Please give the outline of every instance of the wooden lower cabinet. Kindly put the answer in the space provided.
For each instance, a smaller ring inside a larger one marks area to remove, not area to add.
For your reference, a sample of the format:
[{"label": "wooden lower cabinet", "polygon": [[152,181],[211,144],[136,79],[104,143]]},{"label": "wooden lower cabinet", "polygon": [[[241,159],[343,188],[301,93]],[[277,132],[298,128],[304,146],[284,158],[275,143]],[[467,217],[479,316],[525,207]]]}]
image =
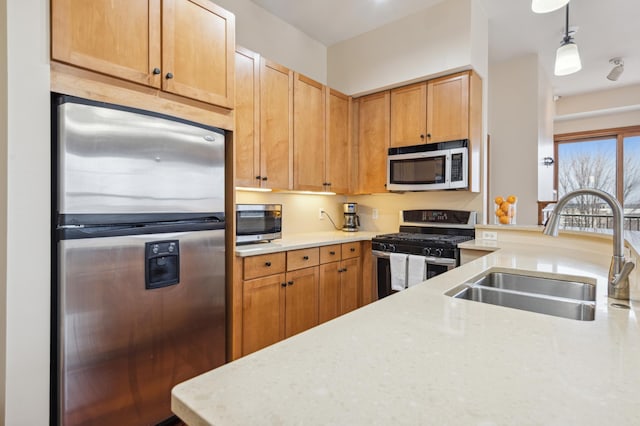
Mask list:
[{"label": "wooden lower cabinet", "polygon": [[353,310],[369,302],[367,285],[362,284],[367,275],[362,270],[369,264],[362,260],[370,257],[370,250],[366,250],[368,242],[353,242],[270,254],[236,258],[234,269],[236,275],[231,296],[233,302],[230,325],[230,359],[232,360],[251,353]]}]

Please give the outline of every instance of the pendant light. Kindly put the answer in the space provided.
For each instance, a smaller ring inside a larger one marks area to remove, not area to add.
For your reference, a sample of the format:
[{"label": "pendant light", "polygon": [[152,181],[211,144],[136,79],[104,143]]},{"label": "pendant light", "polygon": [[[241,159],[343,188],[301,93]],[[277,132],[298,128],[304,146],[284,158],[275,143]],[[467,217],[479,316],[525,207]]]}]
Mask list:
[{"label": "pendant light", "polygon": [[532,4],[531,7],[533,12],[538,13],[546,13],[551,12],[560,8],[566,5],[570,0],[532,0]]},{"label": "pendant light", "polygon": [[566,20],[565,35],[561,43],[561,46],[557,49],[556,56],[554,74],[557,76],[562,76],[571,74],[579,71],[582,67],[577,45],[575,43],[573,37],[569,35],[569,6],[567,3],[566,8]]}]

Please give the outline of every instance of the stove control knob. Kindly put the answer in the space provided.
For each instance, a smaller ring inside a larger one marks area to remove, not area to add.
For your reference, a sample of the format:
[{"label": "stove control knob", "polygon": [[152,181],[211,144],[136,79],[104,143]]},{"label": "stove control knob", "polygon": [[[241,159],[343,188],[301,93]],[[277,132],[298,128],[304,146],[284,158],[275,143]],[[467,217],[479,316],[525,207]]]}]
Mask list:
[{"label": "stove control knob", "polygon": [[383,251],[386,251],[387,249],[387,245],[384,243],[379,243],[379,249]]},{"label": "stove control knob", "polygon": [[396,251],[396,246],[393,244],[389,244],[388,247],[389,251],[394,252]]},{"label": "stove control knob", "polygon": [[437,249],[435,249],[435,256],[440,257],[441,257],[443,253],[443,249],[439,248]]},{"label": "stove control knob", "polygon": [[431,248],[425,248],[423,249],[423,253],[426,257],[427,256],[431,255]]}]

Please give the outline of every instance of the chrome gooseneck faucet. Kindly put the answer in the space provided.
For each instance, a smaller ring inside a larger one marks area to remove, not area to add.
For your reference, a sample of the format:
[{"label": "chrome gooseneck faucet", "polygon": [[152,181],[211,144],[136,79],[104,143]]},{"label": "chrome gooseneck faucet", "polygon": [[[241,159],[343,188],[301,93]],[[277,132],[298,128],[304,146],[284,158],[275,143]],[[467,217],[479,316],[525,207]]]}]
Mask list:
[{"label": "chrome gooseneck faucet", "polygon": [[578,196],[585,195],[592,195],[600,198],[606,202],[611,208],[613,212],[613,255],[609,272],[608,281],[608,296],[616,299],[629,300],[629,275],[635,265],[633,262],[626,261],[624,256],[623,233],[623,225],[624,219],[623,210],[619,202],[610,194],[600,190],[588,188],[584,188],[570,192],[564,196],[558,201],[545,226],[543,233],[554,237],[558,235],[558,230],[560,214],[562,210],[570,200]]}]

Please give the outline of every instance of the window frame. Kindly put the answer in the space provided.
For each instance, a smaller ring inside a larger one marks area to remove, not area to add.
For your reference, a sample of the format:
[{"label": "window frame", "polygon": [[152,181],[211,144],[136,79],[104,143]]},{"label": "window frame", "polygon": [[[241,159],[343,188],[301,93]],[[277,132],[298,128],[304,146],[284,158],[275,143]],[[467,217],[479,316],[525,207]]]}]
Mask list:
[{"label": "window frame", "polygon": [[558,149],[560,144],[567,143],[576,143],[593,141],[605,139],[616,139],[616,175],[615,182],[616,194],[613,194],[620,203],[624,206],[624,187],[623,183],[624,175],[624,167],[619,165],[624,165],[624,139],[628,137],[640,136],[640,125],[636,126],[632,126],[606,129],[575,132],[554,135],[554,157],[556,160],[554,163],[554,189],[558,194]]}]

